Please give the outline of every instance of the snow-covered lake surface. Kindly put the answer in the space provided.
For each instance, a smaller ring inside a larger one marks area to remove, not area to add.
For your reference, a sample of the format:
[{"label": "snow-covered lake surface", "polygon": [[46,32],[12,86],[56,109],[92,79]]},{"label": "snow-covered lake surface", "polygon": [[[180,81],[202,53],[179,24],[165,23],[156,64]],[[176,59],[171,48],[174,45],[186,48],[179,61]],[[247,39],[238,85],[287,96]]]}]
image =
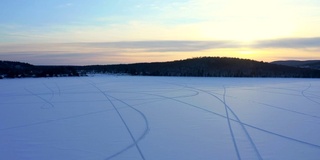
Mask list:
[{"label": "snow-covered lake surface", "polygon": [[7,160],[136,160],[177,160],[248,159],[266,159],[291,160],[295,159],[314,160],[320,159],[320,79],[229,78],[155,77],[107,76],[93,76],[95,77],[20,79],[8,79],[0,80],[0,160]]}]

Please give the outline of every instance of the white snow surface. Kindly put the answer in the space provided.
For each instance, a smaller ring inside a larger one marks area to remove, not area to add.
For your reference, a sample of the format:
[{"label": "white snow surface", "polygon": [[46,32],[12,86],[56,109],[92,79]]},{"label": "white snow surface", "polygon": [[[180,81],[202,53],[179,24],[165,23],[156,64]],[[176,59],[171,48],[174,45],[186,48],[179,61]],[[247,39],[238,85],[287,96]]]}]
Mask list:
[{"label": "white snow surface", "polygon": [[133,160],[202,160],[223,159],[228,160],[245,159],[269,159],[276,160],[293,159],[315,160],[320,159],[320,79],[248,78],[206,78],[184,77],[154,77],[110,76],[96,75],[92,77],[8,79],[0,80],[0,160]]}]

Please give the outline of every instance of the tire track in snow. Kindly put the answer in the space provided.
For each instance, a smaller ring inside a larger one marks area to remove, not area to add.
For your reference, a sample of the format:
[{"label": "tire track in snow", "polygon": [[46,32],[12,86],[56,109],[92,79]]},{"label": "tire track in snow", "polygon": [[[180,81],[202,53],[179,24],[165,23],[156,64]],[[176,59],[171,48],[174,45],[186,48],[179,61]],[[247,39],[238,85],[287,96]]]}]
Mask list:
[{"label": "tire track in snow", "polygon": [[250,101],[261,105],[262,105],[273,108],[281,110],[290,112],[301,115],[306,116],[308,116],[314,118],[320,119],[320,117],[318,116],[305,113],[292,110],[280,107],[275,106],[268,104],[260,102],[254,101]]},{"label": "tire track in snow", "polygon": [[[261,131],[262,132],[270,134],[278,137],[292,141],[306,145],[320,149],[320,145],[314,144],[297,139],[280,134],[270,131],[254,126],[243,122],[241,122],[235,119],[230,118],[231,121],[241,124],[249,128]],[[176,99],[169,97],[164,96],[155,94],[149,94],[145,93],[148,95],[151,95],[164,98],[170,100],[174,101],[187,105],[196,109],[203,110],[201,111],[207,112],[216,116],[227,119],[227,117],[226,116],[219,113],[214,112],[206,109],[189,103]]]},{"label": "tire track in snow", "polygon": [[[144,131],[143,130],[143,134],[136,140],[136,143],[137,143],[143,139],[144,138],[145,138],[148,133],[150,129],[149,127],[149,123],[145,115],[139,110],[135,108],[131,105],[130,105],[122,100],[109,95],[108,96],[126,105],[130,108],[134,110],[140,114],[143,118],[145,122],[146,127]],[[112,155],[105,159],[111,159],[119,155],[136,145],[136,144],[132,144],[130,145],[118,152]]]},{"label": "tire track in snow", "polygon": [[[238,123],[246,127],[253,129],[258,130],[265,133],[275,136],[292,141],[298,143],[305,145],[306,145],[320,149],[320,145],[315,144],[301,140],[283,135],[278,133],[274,132],[248,124],[240,121],[236,119],[230,118],[231,121]],[[216,112],[212,111],[209,110],[183,101],[169,97],[161,95],[144,93],[147,95],[151,95],[164,98],[170,100],[178,102],[182,104],[184,104],[199,110],[201,110],[222,118],[227,118],[226,116]],[[173,83],[165,82],[160,81],[163,83],[165,83],[177,86],[183,86],[186,88],[191,88],[191,89],[193,88],[186,85],[177,84]],[[208,94],[211,94],[209,91]],[[221,101],[220,97],[219,100]],[[214,94],[213,96],[215,96]]]},{"label": "tire track in snow", "polygon": [[[104,93],[101,89],[96,86],[93,87],[95,87],[106,97],[117,113],[122,122],[127,130],[130,136],[133,141],[133,142],[139,153],[142,159],[145,160],[144,155],[143,155],[141,150],[137,143],[137,142],[132,133],[126,122],[119,111],[115,105],[111,100],[108,95]],[[106,159],[109,159],[114,158],[112,157],[108,158]],[[120,154],[123,152],[119,153]]]},{"label": "tire track in snow", "polygon": [[170,100],[175,101],[180,103],[185,104],[192,107],[203,111],[208,112],[215,115],[223,118],[227,118],[226,116],[212,111],[208,110],[204,108],[202,108],[198,106],[182,101],[173,97],[170,97],[156,94],[148,93],[142,93],[142,94],[154,96],[159,97]]},{"label": "tire track in snow", "polygon": [[[241,122],[235,119],[231,118],[230,117],[230,121],[238,123],[243,125],[249,128],[257,130],[265,133],[279,137],[285,139],[299,143],[313,147],[320,149],[320,145],[315,144],[304,141],[294,138],[286,136],[281,134],[266,130],[266,129],[261,128],[242,122]],[[212,111],[209,110],[195,105],[181,100],[170,97],[165,96],[156,94],[148,93],[140,93],[142,94],[154,96],[159,97],[177,102],[187,105],[191,107],[202,111],[207,112],[213,115],[218,116],[218,117],[227,119],[227,117],[226,116],[216,112]]]},{"label": "tire track in snow", "polygon": [[311,97],[315,99],[320,99],[320,95],[313,93],[308,93],[309,97]]},{"label": "tire track in snow", "polygon": [[229,116],[228,115],[228,111],[226,108],[226,116],[224,116],[222,115],[211,111],[197,106],[180,100],[176,99],[172,97],[170,97],[154,94],[148,93],[146,93],[144,94],[156,96],[171,100],[184,104],[188,105],[193,107],[204,111],[207,112],[214,114],[227,119],[228,121],[229,128],[233,143],[236,151],[237,157],[239,160],[241,159],[237,145],[235,139],[231,125]]},{"label": "tire track in snow", "polygon": [[314,144],[307,142],[297,139],[293,138],[283,135],[270,131],[254,126],[249,124],[243,123],[242,124],[246,126],[260,131],[276,136],[289,140],[297,142],[303,144],[310,146],[315,147],[319,149],[320,149],[320,145]]},{"label": "tire track in snow", "polygon": [[[132,104],[129,106],[139,106],[152,103],[164,101],[164,98],[159,97],[157,98],[142,98],[136,99],[138,98],[132,99],[134,98],[128,99],[125,100],[144,100],[144,102]],[[179,95],[171,97],[172,98],[185,98],[197,96],[200,93],[196,91],[192,91],[195,93],[193,94]],[[118,93],[135,94],[147,95],[147,92],[115,92]]]},{"label": "tire track in snow", "polygon": [[[301,140],[284,135],[274,132],[255,126],[245,123],[242,122],[235,119],[230,118],[231,121],[241,124],[249,128],[256,130],[278,137],[291,141],[305,145],[319,149],[320,149],[320,145],[315,144],[311,143]],[[226,116],[209,110],[192,104],[179,100],[174,98],[161,95],[144,93],[139,93],[142,94],[150,95],[163,98],[181,103],[202,111],[207,112],[216,116],[223,118],[227,118]],[[183,86],[186,88],[189,86]],[[131,148],[130,146],[126,148]],[[167,84],[171,84],[173,83],[169,83]],[[177,85],[179,84],[175,84],[173,85]],[[134,145],[135,144],[131,145],[134,146]],[[166,81],[165,83],[167,83]]]},{"label": "tire track in snow", "polygon": [[[245,100],[247,101],[261,105],[268,107],[277,109],[290,112],[301,115],[306,116],[313,117],[311,118],[316,118],[320,119],[320,117],[318,116],[305,113],[297,111],[284,108],[280,107],[279,107],[265,103],[257,101],[256,101],[249,99],[250,100]],[[223,94],[221,94],[215,92],[212,94],[218,95],[222,95],[223,97]],[[231,96],[227,96],[229,97],[237,99],[239,99],[239,98]],[[316,98],[318,97],[314,97],[312,98]],[[253,89],[252,91],[254,91]],[[301,92],[300,90],[299,92]],[[210,93],[212,93],[211,91]],[[297,96],[296,94],[295,96]],[[243,100],[242,98],[241,100]],[[291,92],[291,89],[290,90]]]},{"label": "tire track in snow", "polygon": [[311,84],[309,84],[309,86],[305,89],[301,91],[301,93],[303,96],[304,97],[309,100],[320,105],[320,102],[318,102],[312,99],[305,94],[305,92],[311,88]]},{"label": "tire track in snow", "polygon": [[55,94],[54,90],[53,90],[44,83],[43,84],[51,93],[50,101],[51,101]]},{"label": "tire track in snow", "polygon": [[[274,94],[282,95],[293,96],[300,97],[301,96],[298,91],[296,94],[292,93],[286,93],[274,91],[261,90],[257,91],[257,89],[252,89],[246,88],[248,89],[242,89],[245,90],[257,92],[269,93]],[[261,87],[263,90],[264,88],[264,87]],[[269,88],[265,88],[266,89],[267,89]]]},{"label": "tire track in snow", "polygon": [[[130,145],[118,152],[106,158],[108,160],[113,158],[121,154],[132,147],[135,146],[139,153],[139,154],[143,160],[145,160],[145,158],[138,144],[138,140],[139,141],[148,133],[144,133],[137,141],[134,137],[129,127],[118,109],[115,105],[110,98],[110,97],[113,98],[107,94],[98,87],[92,82],[87,82],[90,84],[95,88],[101,92],[107,99],[117,113],[119,117],[124,125],[130,136],[133,142],[134,143]],[[139,114],[143,115],[143,119],[144,117],[146,121],[146,118],[144,114],[140,111],[129,105],[130,107],[131,108],[138,112]],[[147,125],[147,131],[149,127]],[[127,104],[126,102],[125,104]]]},{"label": "tire track in snow", "polygon": [[[227,87],[223,86],[224,89],[223,102],[226,108],[226,109],[230,110],[230,111],[234,116],[237,120],[237,121],[241,122],[239,123],[241,126],[241,127],[245,133],[254,150],[257,155],[257,157],[261,160],[263,159],[260,154],[260,153],[257,148],[250,135],[247,130],[242,123],[238,117],[231,108],[227,105],[226,100],[226,88]],[[212,95],[209,91],[210,95],[214,96],[213,93]],[[215,96],[217,99],[218,97]]]},{"label": "tire track in snow", "polygon": [[82,117],[98,114],[103,113],[110,111],[112,110],[108,109],[105,109],[107,110],[102,110],[93,112],[89,112],[84,114],[81,114],[70,116],[60,118],[52,119],[44,121],[37,122],[21,125],[15,126],[4,128],[0,128],[0,131],[4,131],[6,130],[22,128],[34,126],[39,125],[61,121],[71,119]]},{"label": "tire track in snow", "polygon": [[[172,98],[184,98],[193,97],[199,95],[199,92],[198,91],[190,90],[189,91],[194,92],[190,94],[186,94],[174,96],[170,97]],[[118,93],[133,94],[141,94],[145,95],[151,92],[142,91],[136,92],[131,92],[125,91],[127,92],[111,92],[114,93]],[[139,96],[139,99],[135,98],[133,99],[129,99],[132,100],[150,100],[150,98],[140,98]],[[171,91],[170,92],[166,92],[163,94],[172,93]],[[160,99],[156,99],[154,100],[158,100]],[[179,90],[181,90],[180,88]],[[159,92],[158,94],[160,94]]]},{"label": "tire track in snow", "polygon": [[[224,89],[223,100],[217,96],[208,91],[192,87],[191,87],[184,85],[176,84],[172,83],[168,83],[178,86],[183,86],[187,88],[194,89],[192,90],[197,90],[207,94],[217,99],[218,100],[225,106],[226,112],[227,117],[224,118],[230,119],[228,114],[228,110],[229,110],[239,123],[241,127],[249,141],[255,152],[258,158],[258,159],[262,160],[264,158],[262,158],[260,153],[257,148],[250,135],[246,129],[242,122],[231,108],[227,105],[225,100],[226,94],[226,89],[224,85],[223,87]],[[238,159],[241,159],[240,154],[238,151],[238,150],[232,128],[230,122],[231,121],[228,121],[229,129],[232,136],[232,137],[236,152],[237,152]]]},{"label": "tire track in snow", "polygon": [[[23,88],[32,95],[37,97],[43,101],[44,102],[48,104],[53,108],[54,108],[53,102],[52,104],[49,100],[48,100],[31,91],[26,88]],[[46,108],[43,108],[43,106],[40,108],[44,109]]]},{"label": "tire track in snow", "polygon": [[55,85],[58,90],[58,95],[61,96],[61,90],[59,86],[55,81],[54,83]]},{"label": "tire track in snow", "polygon": [[[210,92],[204,90],[191,87],[188,88],[191,88],[201,91],[214,97],[218,100],[224,104],[226,111],[226,113],[228,113],[227,111],[229,110],[239,123],[241,127],[249,141],[255,152],[258,158],[258,159],[262,160],[262,158],[257,148],[250,135],[244,126],[242,122],[231,108],[227,105],[226,100],[226,88],[227,87],[223,86],[224,89],[223,100]],[[231,128],[231,125],[228,127]],[[228,115],[227,118],[228,119],[229,119]],[[239,158],[241,159],[240,156]]]},{"label": "tire track in snow", "polygon": [[225,102],[225,100],[226,90],[224,86],[224,92],[223,97],[225,110],[227,118],[228,126],[230,133],[232,137],[232,139],[234,146],[237,156],[238,159],[240,160],[241,158],[237,145],[235,137],[233,131],[230,121],[228,110],[228,108]]}]

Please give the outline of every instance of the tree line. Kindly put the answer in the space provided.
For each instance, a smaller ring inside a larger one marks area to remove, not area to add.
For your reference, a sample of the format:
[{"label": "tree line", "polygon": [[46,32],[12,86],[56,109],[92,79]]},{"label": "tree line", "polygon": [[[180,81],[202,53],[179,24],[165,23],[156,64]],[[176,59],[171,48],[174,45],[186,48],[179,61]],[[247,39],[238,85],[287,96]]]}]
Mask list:
[{"label": "tree line", "polygon": [[121,74],[147,76],[183,76],[206,77],[283,77],[306,78],[320,78],[320,70],[293,67],[256,61],[247,59],[220,57],[199,57],[182,60],[179,60],[167,62],[140,63],[128,64],[106,65],[73,66],[36,66],[26,63],[16,62],[0,61],[0,78],[35,77],[50,77],[73,76],[84,76],[91,73],[110,74]]},{"label": "tree line", "polygon": [[63,77],[70,76],[79,76],[78,72],[74,66],[36,66],[26,63],[18,62],[4,61],[0,61],[0,79],[3,78],[14,78],[35,77],[58,77],[65,76]]},{"label": "tree line", "polygon": [[140,63],[130,64],[108,65],[97,65],[85,66],[78,68],[83,70],[84,72],[99,73],[124,74],[132,75],[153,76],[184,76],[207,77],[284,77],[307,78],[320,78],[320,71],[311,69],[293,67],[256,61],[247,59],[234,58],[222,57],[199,57],[184,60],[180,60],[168,62]]}]

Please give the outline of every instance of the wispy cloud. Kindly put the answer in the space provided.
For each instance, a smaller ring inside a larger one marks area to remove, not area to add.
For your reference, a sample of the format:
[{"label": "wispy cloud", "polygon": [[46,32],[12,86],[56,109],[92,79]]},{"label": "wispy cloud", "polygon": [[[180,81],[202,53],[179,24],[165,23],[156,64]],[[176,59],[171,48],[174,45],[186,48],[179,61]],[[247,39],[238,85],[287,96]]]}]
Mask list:
[{"label": "wispy cloud", "polygon": [[[127,63],[142,62],[159,61],[163,61],[194,57],[197,56],[233,56],[260,59],[261,54],[257,53],[268,52],[268,56],[274,59],[279,59],[283,56],[286,57],[290,56],[301,57],[312,57],[315,59],[320,56],[314,50],[320,49],[320,37],[316,37],[314,38],[300,38],[282,39],[259,41],[257,43],[250,45],[243,44],[237,41],[204,41],[170,40],[146,41],[129,41],[107,42],[66,43],[50,43],[18,44],[0,44],[0,56],[2,60],[8,60],[28,62],[34,64],[68,64],[75,65],[79,64],[83,65],[90,64],[104,64]],[[281,54],[289,52],[291,54]]]},{"label": "wispy cloud", "polygon": [[281,39],[269,40],[259,41],[255,44],[252,46],[255,48],[280,48],[299,49],[303,49],[316,48],[320,48],[320,37],[315,37],[311,38],[293,38]]},{"label": "wispy cloud", "polygon": [[100,42],[78,43],[49,43],[43,44],[39,43],[31,44],[15,44],[1,45],[0,53],[6,52],[29,51],[36,51],[34,52],[40,51],[44,52],[48,51],[49,52],[53,51],[60,52],[64,52],[68,51],[75,52],[73,51],[84,52],[96,51],[98,50],[102,52],[107,51],[116,51],[137,50],[147,52],[193,52],[207,50],[212,49],[233,48],[237,48],[241,47],[241,44],[235,41],[178,41],[169,40],[167,41],[130,41],[108,42]]},{"label": "wispy cloud", "polygon": [[89,47],[110,48],[127,49],[138,49],[143,50],[147,52],[186,52],[201,51],[210,49],[231,48],[237,48],[241,46],[239,43],[232,41],[174,41],[171,40],[167,41],[128,41],[116,42],[94,43],[74,43],[74,45],[84,46]]},{"label": "wispy cloud", "polygon": [[[118,54],[110,53],[89,53],[85,54],[76,52],[74,53],[70,53],[48,52],[32,52],[27,51],[23,52],[0,53],[1,57],[1,60],[17,61],[31,63],[31,64],[40,65],[79,65],[79,64],[83,65],[88,64],[96,64],[104,61],[99,61],[100,58],[100,60],[109,58],[111,59],[114,57],[118,57],[119,55]],[[112,63],[112,59],[111,61],[108,63]]]},{"label": "wispy cloud", "polygon": [[71,3],[64,3],[66,4],[62,4],[57,7],[59,8],[66,8],[71,7],[75,4]]},{"label": "wispy cloud", "polygon": [[90,64],[117,63],[140,62],[148,62],[147,58],[152,61],[167,60],[171,58],[172,61],[176,55],[184,55],[188,57],[187,55],[193,53],[198,55],[198,52],[202,52],[207,50],[216,49],[235,48],[242,47],[237,42],[229,41],[121,41],[119,42],[109,42],[87,43],[62,43],[40,44],[14,44],[0,45],[0,55],[3,60],[14,60],[27,62],[35,64]]}]

